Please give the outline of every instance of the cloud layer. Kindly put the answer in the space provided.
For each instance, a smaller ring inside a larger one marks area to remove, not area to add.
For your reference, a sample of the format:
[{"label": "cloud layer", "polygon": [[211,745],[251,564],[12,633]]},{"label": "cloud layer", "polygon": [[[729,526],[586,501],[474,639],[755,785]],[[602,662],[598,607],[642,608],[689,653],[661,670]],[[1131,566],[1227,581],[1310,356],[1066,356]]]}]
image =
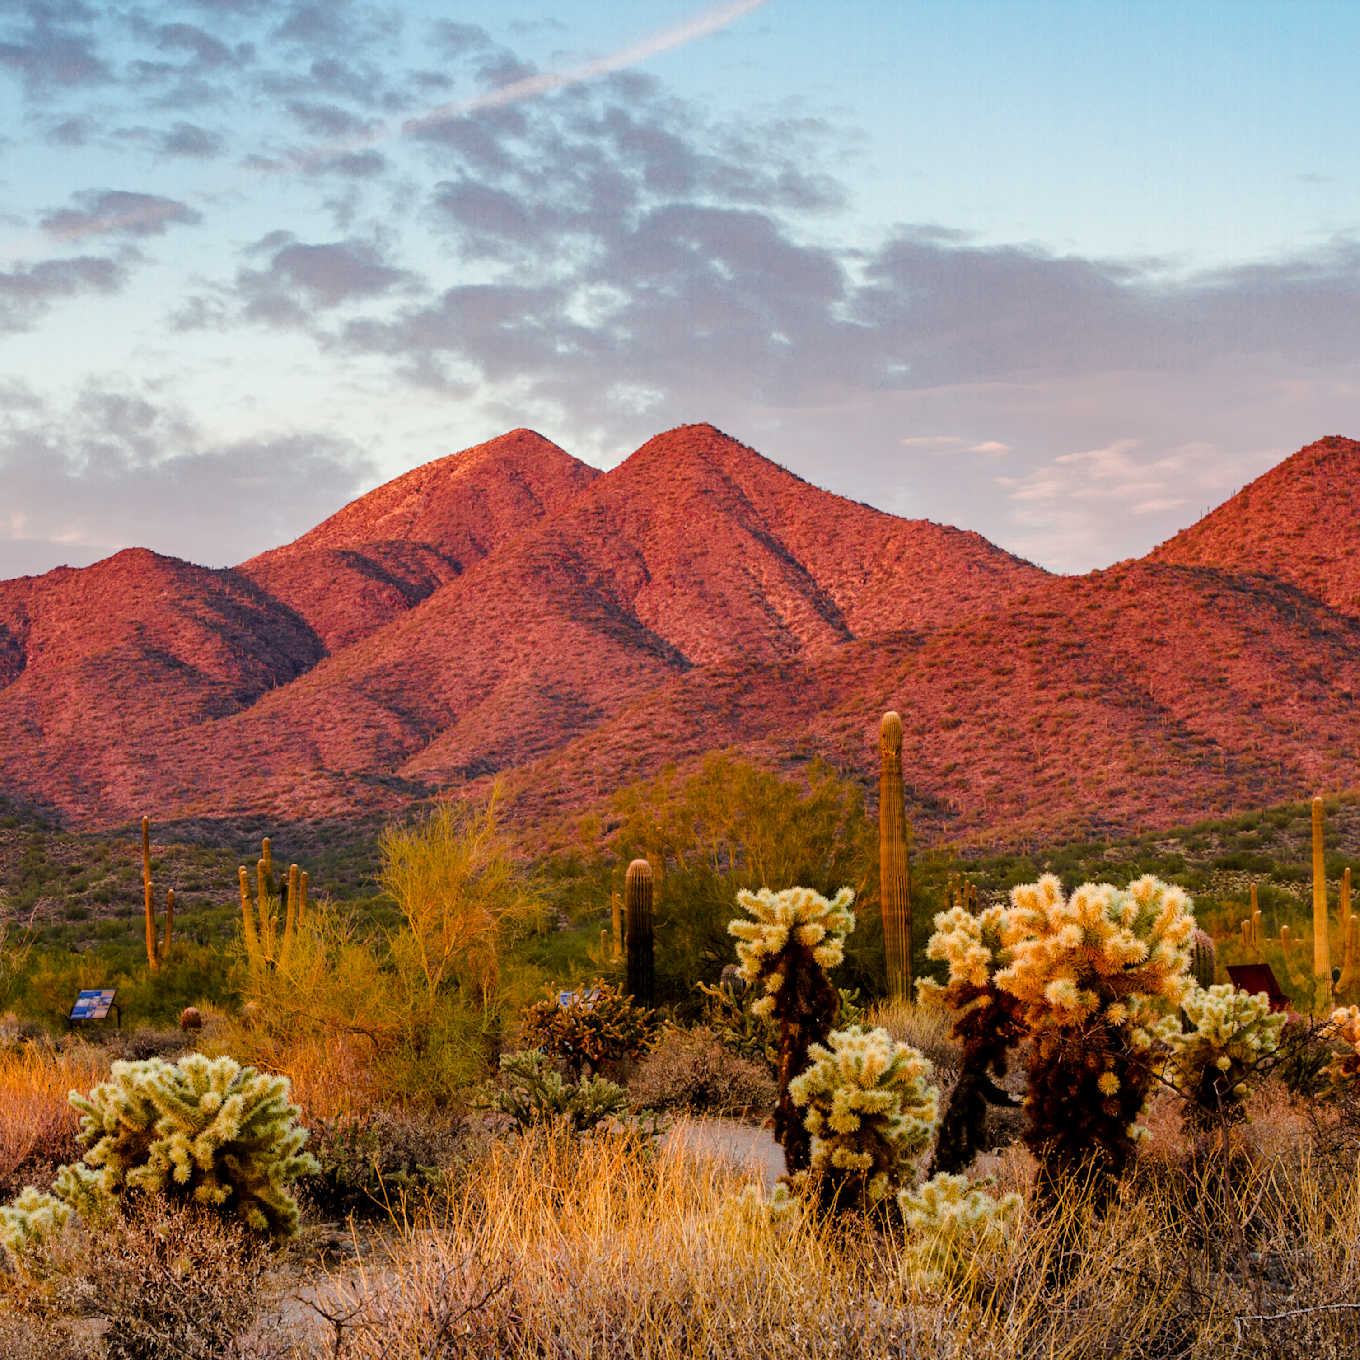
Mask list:
[{"label": "cloud layer", "polygon": [[[1343,232],[1325,249],[1188,276],[1162,261],[1087,259],[1029,244],[987,245],[940,224],[867,224],[854,215],[855,133],[803,103],[724,115],[683,97],[632,63],[756,8],[743,3],[699,11],[686,25],[545,71],[474,24],[430,20],[404,7],[200,0],[156,13],[94,9],[75,0],[29,0],[0,15],[0,60],[32,145],[45,144],[66,178],[17,209],[23,248],[0,260],[0,334],[20,338],[0,441],[0,575],[131,542],[228,563],[266,546],[221,510],[270,465],[285,482],[287,514],[268,522],[283,540],[380,475],[528,422],[580,455],[609,463],[667,425],[706,418],[819,483],[897,512],[959,522],[1051,567],[1075,571],[1146,550],[1302,443],[1353,424],[1360,397],[1360,240]],[[377,446],[347,415],[360,372]],[[50,355],[89,348],[88,366],[51,381]],[[77,324],[81,306],[102,307],[102,349]],[[128,344],[112,362],[106,332],[126,308]],[[289,393],[330,383],[336,400],[291,406]],[[225,410],[234,432],[212,434]]]}]

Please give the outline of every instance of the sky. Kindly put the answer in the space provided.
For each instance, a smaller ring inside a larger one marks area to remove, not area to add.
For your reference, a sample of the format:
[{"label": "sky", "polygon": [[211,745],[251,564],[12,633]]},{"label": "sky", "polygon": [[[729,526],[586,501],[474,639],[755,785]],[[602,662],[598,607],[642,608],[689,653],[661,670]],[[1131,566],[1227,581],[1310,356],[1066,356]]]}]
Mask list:
[{"label": "sky", "polygon": [[0,0],[0,578],[86,564],[132,544],[223,567],[293,538],[359,494],[412,467],[526,424],[596,466],[611,467],[661,429],[707,420],[814,483],[896,514],[957,524],[1054,571],[1082,572],[1146,552],[1302,445],[1330,433],[1360,437],[1360,147],[1352,101],[1360,8],[1350,0],[1048,0],[636,0],[614,3],[164,0],[154,5]]}]

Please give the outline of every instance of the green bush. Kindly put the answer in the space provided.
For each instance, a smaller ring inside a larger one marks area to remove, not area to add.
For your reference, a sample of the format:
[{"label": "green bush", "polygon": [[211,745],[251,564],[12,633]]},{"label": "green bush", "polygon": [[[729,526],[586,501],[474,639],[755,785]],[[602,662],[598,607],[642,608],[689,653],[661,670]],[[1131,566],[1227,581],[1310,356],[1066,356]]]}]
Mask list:
[{"label": "green bush", "polygon": [[576,991],[569,1005],[560,1005],[556,996],[533,1003],[522,1013],[521,1028],[527,1043],[564,1063],[574,1078],[585,1070],[596,1071],[606,1064],[640,1056],[658,1031],[658,1023],[649,1011],[609,984],[596,981],[588,988]]},{"label": "green bush", "polygon": [[485,1089],[480,1104],[509,1116],[520,1131],[542,1124],[562,1124],[574,1132],[584,1131],[625,1112],[628,1103],[626,1090],[608,1079],[596,1076],[582,1082],[568,1082],[540,1050],[529,1050],[503,1055],[500,1061],[502,1085]]}]

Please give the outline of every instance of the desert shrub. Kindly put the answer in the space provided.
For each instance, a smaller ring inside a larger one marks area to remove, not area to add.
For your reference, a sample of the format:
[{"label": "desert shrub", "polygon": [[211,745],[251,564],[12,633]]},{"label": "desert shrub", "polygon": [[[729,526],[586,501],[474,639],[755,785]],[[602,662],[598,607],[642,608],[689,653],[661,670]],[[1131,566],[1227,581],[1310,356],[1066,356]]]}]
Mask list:
[{"label": "desert shrub", "polygon": [[262,1280],[269,1259],[242,1229],[199,1207],[170,1205],[164,1201],[144,1200],[120,1221],[116,1230],[102,1234],[84,1255],[80,1272],[65,1285],[65,1304],[74,1311],[97,1314],[107,1320],[102,1350],[103,1360],[243,1360],[257,1353],[247,1340],[262,1305]]},{"label": "desert shrub", "polygon": [[387,828],[380,839],[380,884],[398,905],[405,926],[388,938],[393,964],[407,995],[429,999],[454,989],[487,1004],[498,989],[501,950],[512,933],[536,914],[539,905],[526,871],[497,822],[495,791],[482,806],[444,802],[412,824]]},{"label": "desert shrub", "polygon": [[642,1061],[628,1084],[630,1104],[637,1109],[683,1110],[716,1114],[735,1114],[772,1109],[778,1093],[767,1064],[742,1057],[725,1046],[717,1033],[705,1027],[685,1029],[668,1026]]},{"label": "desert shrub", "polygon": [[773,1072],[777,1061],[777,1029],[768,1015],[754,1015],[750,1007],[756,996],[737,974],[736,980],[740,985],[697,983],[696,988],[704,998],[700,1025],[714,1033],[728,1050],[745,1059],[764,1064]]},{"label": "desert shrub", "polygon": [[307,1203],[323,1216],[335,1220],[385,1214],[410,1196],[431,1192],[443,1184],[447,1168],[456,1155],[465,1122],[378,1108],[365,1113],[312,1121],[308,1149],[318,1163],[318,1170],[299,1181],[298,1188]]},{"label": "desert shrub", "polygon": [[1183,1002],[1181,1012],[1169,1014],[1154,1025],[1151,1032],[1168,1056],[1162,1076],[1183,1097],[1186,1123],[1195,1130],[1206,1131],[1244,1119],[1247,1082],[1262,1074],[1265,1063],[1277,1049],[1285,1015],[1271,1012],[1269,999],[1265,994],[1249,995],[1226,983],[1205,989],[1195,986]]},{"label": "desert shrub", "polygon": [[790,1090],[791,1081],[807,1067],[811,1046],[826,1039],[836,1021],[841,999],[827,973],[844,959],[844,939],[854,929],[853,890],[843,887],[831,900],[808,888],[798,887],[781,891],[739,892],[736,900],[754,919],[730,921],[727,931],[737,938],[741,976],[755,995],[750,1007],[753,1015],[771,1020],[777,1027],[777,1104],[774,1119],[774,1134],[783,1149],[789,1174],[808,1169],[811,1153],[810,1137]]},{"label": "desert shrub", "polygon": [[893,1040],[885,1029],[866,1031],[858,1027],[830,1032],[825,1043],[810,1046],[808,1066],[791,1082],[789,1092],[811,1137],[810,1164],[801,1179],[825,1202],[840,1209],[872,1207],[896,1192],[910,1176],[912,1159],[931,1142],[938,1116],[938,1090],[930,1084],[931,1066],[917,1050]]},{"label": "desert shrub", "polygon": [[317,1169],[315,1160],[301,1151],[308,1132],[296,1125],[297,1109],[289,1103],[287,1080],[240,1067],[234,1060],[191,1054],[173,1066],[155,1058],[136,1063],[115,1062],[110,1079],[84,1096],[72,1093],[71,1102],[80,1113],[83,1160],[60,1168],[51,1194],[35,1194],[0,1211],[0,1242],[12,1250],[23,1245],[52,1220],[64,1220],[72,1210],[89,1219],[109,1217],[129,1194],[133,1200],[149,1197],[213,1208],[251,1230],[281,1241],[296,1233],[299,1209],[287,1188],[288,1181]]},{"label": "desert shrub", "polygon": [[1327,1090],[1330,1084],[1329,1072],[1336,1055],[1329,1039],[1328,1027],[1306,1016],[1288,1015],[1280,1032],[1274,1074],[1292,1095],[1306,1097],[1316,1096]]},{"label": "desert shrub", "polygon": [[44,1038],[20,1042],[0,1055],[0,1202],[12,1199],[25,1185],[49,1183],[61,1165],[79,1156],[79,1120],[67,1097],[72,1087],[87,1088],[107,1074],[107,1059],[102,1050],[79,1042],[60,1048]]},{"label": "desert shrub", "polygon": [[624,1113],[629,1105],[625,1089],[603,1077],[595,1076],[580,1082],[566,1081],[547,1056],[538,1050],[528,1050],[503,1055],[500,1060],[501,1083],[484,1089],[479,1104],[509,1116],[520,1131],[544,1124],[560,1124],[574,1132],[587,1130]]},{"label": "desert shrub", "polygon": [[533,1003],[521,1015],[521,1030],[525,1042],[563,1063],[575,1078],[587,1069],[593,1072],[607,1064],[641,1056],[658,1031],[659,1023],[648,1008],[637,1005],[615,987],[597,980],[586,989],[577,989],[569,1005],[559,1006],[556,996]]},{"label": "desert shrub", "polygon": [[[874,826],[865,815],[862,789],[821,762],[812,762],[797,775],[788,778],[763,771],[731,752],[708,756],[700,767],[684,774],[672,767],[651,780],[618,791],[612,802],[618,824],[608,841],[618,860],[618,877],[633,857],[648,858],[656,874],[655,909],[658,937],[666,942],[656,958],[658,997],[680,1008],[686,1018],[697,1018],[693,989],[696,981],[715,982],[731,955],[727,928],[735,893],[798,883],[830,896],[843,884],[851,884],[859,895],[876,880],[877,850]],[[883,968],[881,938],[865,932],[850,945],[844,971],[849,985],[868,986],[880,982]]]}]

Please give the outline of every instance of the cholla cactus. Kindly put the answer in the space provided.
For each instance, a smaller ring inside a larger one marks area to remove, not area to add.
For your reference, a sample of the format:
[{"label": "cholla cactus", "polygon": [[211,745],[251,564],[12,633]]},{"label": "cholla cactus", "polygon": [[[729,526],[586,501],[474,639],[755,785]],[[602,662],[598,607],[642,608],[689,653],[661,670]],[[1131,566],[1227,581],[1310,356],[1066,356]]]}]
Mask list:
[{"label": "cholla cactus", "polygon": [[1189,944],[1195,928],[1189,897],[1179,888],[1145,876],[1122,891],[1109,884],[1083,884],[1065,899],[1058,878],[1049,874],[1034,884],[1014,888],[1002,935],[1011,952],[1011,963],[997,975],[996,982],[1022,1002],[1029,1027],[1077,1025],[1098,1017],[1118,1026],[1181,1004],[1189,990]]},{"label": "cholla cactus", "polygon": [[628,1100],[624,1088],[599,1075],[579,1082],[566,1082],[542,1050],[533,1049],[502,1054],[499,1065],[504,1084],[483,1091],[481,1101],[482,1107],[497,1110],[511,1117],[519,1129],[526,1129],[536,1124],[560,1122],[573,1132],[588,1130],[609,1119],[626,1114]]},{"label": "cholla cactus", "polygon": [[988,1104],[1013,1105],[1015,1101],[993,1080],[1005,1075],[1009,1051],[1022,1035],[1017,999],[997,987],[994,976],[1009,962],[1009,953],[1001,943],[1006,914],[1001,907],[990,907],[977,915],[960,904],[934,918],[935,931],[927,945],[927,957],[949,964],[947,984],[922,979],[917,985],[922,1002],[934,1000],[949,1007],[956,1015],[952,1033],[963,1045],[961,1069],[942,1118],[931,1173],[962,1171],[982,1148]]},{"label": "cholla cactus", "polygon": [[1335,1051],[1332,1059],[1325,1070],[1334,1090],[1354,1086],[1360,1078],[1360,1006],[1353,1005],[1333,1010],[1327,1028],[1334,1043]]},{"label": "cholla cactus", "polygon": [[87,1218],[115,1209],[125,1192],[152,1194],[212,1206],[239,1219],[248,1228],[282,1241],[297,1232],[298,1208],[285,1186],[293,1178],[319,1170],[316,1160],[301,1151],[308,1132],[295,1124],[299,1111],[289,1101],[288,1080],[240,1067],[232,1058],[190,1054],[173,1066],[158,1058],[113,1064],[109,1081],[93,1089],[88,1097],[72,1093],[71,1104],[82,1113],[80,1140],[85,1145],[84,1162],[60,1168],[51,1196],[40,1196],[25,1209],[23,1197],[7,1213],[26,1216],[29,1227],[37,1225],[37,1214],[60,1215],[52,1200]]},{"label": "cholla cactus", "polygon": [[982,1183],[973,1183],[961,1175],[940,1173],[915,1190],[900,1189],[896,1199],[909,1233],[908,1258],[918,1276],[931,1287],[966,1284],[975,1273],[983,1254],[1003,1247],[1018,1221],[1022,1208],[1022,1198],[1015,1192],[996,1199]]},{"label": "cholla cactus", "polygon": [[25,1188],[12,1205],[0,1206],[0,1246],[12,1254],[18,1255],[60,1232],[70,1220],[72,1213],[71,1207],[55,1195],[30,1187]]},{"label": "cholla cactus", "polygon": [[1271,1012],[1269,997],[1263,994],[1250,995],[1227,983],[1204,988],[1195,987],[1181,1007],[1190,1028],[1186,1029],[1179,1013],[1166,1016],[1152,1028],[1153,1037],[1169,1052],[1164,1077],[1186,1099],[1186,1122],[1205,1131],[1212,1128],[1221,1120],[1241,1120],[1246,1081],[1278,1047],[1285,1014]]},{"label": "cholla cactus", "polygon": [[1016,887],[1000,933],[1011,961],[995,975],[996,984],[1020,1002],[1020,1016],[1033,1038],[1029,1067],[1027,1143],[1040,1161],[1035,1190],[1040,1201],[1055,1204],[1071,1176],[1087,1173],[1097,1202],[1108,1197],[1134,1149],[1137,1127],[1153,1077],[1147,1026],[1183,1002],[1190,990],[1189,943],[1195,927],[1186,893],[1147,876],[1123,889],[1086,883],[1065,898],[1059,880],[1050,874],[1034,884]]},{"label": "cholla cactus", "polygon": [[929,1145],[938,1118],[938,1091],[929,1081],[933,1066],[917,1049],[893,1039],[885,1029],[864,1030],[858,1026],[829,1033],[826,1044],[813,1044],[809,1051],[810,1065],[790,1085],[790,1098],[804,1112],[804,1124],[812,1138],[808,1179],[827,1203],[840,1208],[869,1207],[887,1198],[901,1183],[913,1157]]},{"label": "cholla cactus", "polygon": [[810,1045],[826,1040],[839,1011],[840,999],[826,972],[844,959],[844,937],[854,928],[853,891],[844,887],[830,901],[811,889],[799,887],[779,891],[739,892],[736,900],[754,919],[732,921],[727,929],[736,937],[742,977],[758,995],[750,1009],[755,1016],[772,1020],[778,1027],[776,1074],[780,1094],[774,1118],[774,1134],[784,1150],[787,1171],[791,1176],[808,1168],[811,1154],[810,1138],[790,1094],[790,1083],[807,1065]]}]

